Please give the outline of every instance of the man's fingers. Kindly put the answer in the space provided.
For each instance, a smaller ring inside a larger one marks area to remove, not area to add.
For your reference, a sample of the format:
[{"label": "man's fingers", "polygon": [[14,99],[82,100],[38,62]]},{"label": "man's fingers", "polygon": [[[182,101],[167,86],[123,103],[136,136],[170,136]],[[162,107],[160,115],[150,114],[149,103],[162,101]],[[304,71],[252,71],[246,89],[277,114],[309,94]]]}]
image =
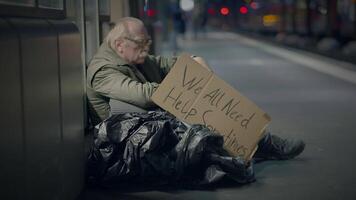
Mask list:
[{"label": "man's fingers", "polygon": [[210,68],[203,58],[199,57],[194,57],[193,59],[204,67],[210,70],[212,70]]}]

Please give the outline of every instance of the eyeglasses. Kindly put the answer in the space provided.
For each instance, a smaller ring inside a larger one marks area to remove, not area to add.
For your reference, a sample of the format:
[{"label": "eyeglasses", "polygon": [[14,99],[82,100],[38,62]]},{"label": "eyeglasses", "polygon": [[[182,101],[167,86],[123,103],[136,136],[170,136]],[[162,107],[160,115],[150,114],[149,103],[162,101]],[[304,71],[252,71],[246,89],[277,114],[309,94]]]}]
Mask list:
[{"label": "eyeglasses", "polygon": [[137,40],[129,37],[125,37],[123,38],[133,42],[139,46],[139,48],[143,48],[151,45],[152,43],[152,39],[150,38]]}]

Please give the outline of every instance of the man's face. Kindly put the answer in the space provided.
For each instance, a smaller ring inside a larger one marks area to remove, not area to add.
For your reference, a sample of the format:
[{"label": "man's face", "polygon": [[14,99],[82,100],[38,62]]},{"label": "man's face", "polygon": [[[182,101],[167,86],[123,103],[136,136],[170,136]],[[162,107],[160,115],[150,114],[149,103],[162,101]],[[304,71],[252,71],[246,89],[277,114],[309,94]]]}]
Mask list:
[{"label": "man's face", "polygon": [[124,37],[124,45],[123,58],[131,64],[142,64],[145,60],[148,54],[149,48],[152,42],[150,38],[147,36],[141,36],[143,35],[139,36]]},{"label": "man's face", "polygon": [[127,25],[127,31],[128,35],[117,40],[116,46],[118,55],[130,64],[140,64],[144,63],[145,59],[146,58],[148,54],[149,48],[152,42],[143,23],[129,22]]}]

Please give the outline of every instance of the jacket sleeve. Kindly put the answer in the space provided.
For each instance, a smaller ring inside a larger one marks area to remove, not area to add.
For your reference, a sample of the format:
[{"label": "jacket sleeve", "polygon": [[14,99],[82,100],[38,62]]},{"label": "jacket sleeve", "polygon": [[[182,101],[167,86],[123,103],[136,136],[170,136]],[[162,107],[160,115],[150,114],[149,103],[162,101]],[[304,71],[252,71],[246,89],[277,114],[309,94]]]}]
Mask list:
[{"label": "jacket sleeve", "polygon": [[119,71],[109,67],[104,67],[96,73],[92,81],[92,88],[101,95],[105,96],[109,98],[114,99],[135,105],[136,106],[146,109],[155,106],[151,99],[151,97],[155,90],[158,88],[159,84],[151,82],[142,83],[134,80],[128,76]]},{"label": "jacket sleeve", "polygon": [[177,59],[178,58],[174,56],[172,57],[155,56],[153,56],[151,54],[150,58],[155,64],[159,66],[164,76],[167,75],[170,70],[173,66]]}]

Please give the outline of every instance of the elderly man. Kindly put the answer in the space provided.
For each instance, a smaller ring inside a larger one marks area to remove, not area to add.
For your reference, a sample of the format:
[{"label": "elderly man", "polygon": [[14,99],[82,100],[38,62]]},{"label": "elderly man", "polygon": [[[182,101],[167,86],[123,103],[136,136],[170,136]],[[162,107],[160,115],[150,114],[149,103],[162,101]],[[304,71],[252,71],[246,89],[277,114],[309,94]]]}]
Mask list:
[{"label": "elderly man", "polygon": [[[123,103],[118,111],[127,112],[133,112],[141,110],[153,110],[156,106],[151,99],[152,95],[171,68],[177,58],[174,57],[170,58],[148,55],[149,46],[152,42],[142,21],[138,19],[129,17],[125,17],[120,20],[107,36],[106,40],[101,46],[97,53],[93,58],[88,68],[87,75],[87,94],[90,106],[90,113],[93,124],[97,124],[110,116],[111,114],[110,100],[115,100]],[[255,159],[290,159],[300,154],[304,150],[305,142],[299,141],[285,140],[267,133],[259,143],[259,147],[255,155]],[[206,159],[214,163],[226,163],[234,165],[234,158],[230,158],[219,155],[217,157],[212,154],[207,154]],[[97,140],[95,144],[100,144],[100,140],[105,143],[111,139],[119,138],[119,136],[106,139],[102,135]],[[100,148],[106,148],[108,144],[97,146],[96,156],[91,157],[97,159],[97,155],[101,153]],[[193,57],[196,61],[206,67],[207,66],[203,59],[199,57]],[[131,159],[127,159],[123,162],[118,162],[126,166],[121,169],[127,169],[125,162]],[[99,159],[100,162],[108,159]],[[230,168],[228,165],[224,168]],[[131,106],[130,110],[126,109]],[[106,153],[104,156],[110,155]],[[117,167],[109,169],[117,169]],[[138,116],[134,113],[133,116]],[[240,165],[245,167],[245,164]]]},{"label": "elderly man", "polygon": [[[115,100],[120,102],[124,102],[119,109],[123,112],[128,111],[136,111],[149,110],[157,106],[149,99],[160,83],[173,65],[176,59],[175,57],[170,58],[148,55],[149,47],[152,42],[142,21],[138,19],[129,17],[125,17],[120,20],[108,35],[105,42],[101,46],[97,53],[91,61],[87,71],[87,94],[90,105],[90,114],[93,124],[96,124],[110,116],[110,100]],[[206,65],[203,59],[197,57],[193,58],[202,65]]]}]

